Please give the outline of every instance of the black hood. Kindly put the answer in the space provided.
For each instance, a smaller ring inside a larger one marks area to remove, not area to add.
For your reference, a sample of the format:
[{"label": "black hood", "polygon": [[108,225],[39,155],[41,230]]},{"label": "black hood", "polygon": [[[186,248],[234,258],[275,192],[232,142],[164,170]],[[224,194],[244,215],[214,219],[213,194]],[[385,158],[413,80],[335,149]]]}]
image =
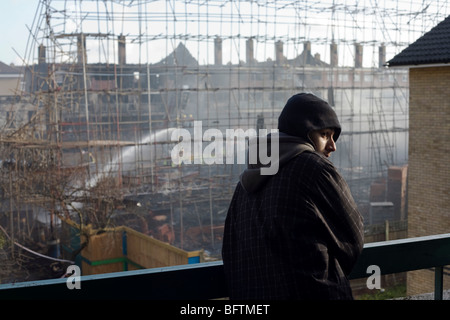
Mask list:
[{"label": "black hood", "polygon": [[[279,170],[290,160],[304,151],[314,152],[314,148],[312,144],[299,137],[291,136],[281,132],[269,134],[264,142],[260,143],[262,141],[258,138],[255,138],[249,141],[249,149],[251,149],[252,144],[258,144],[257,149],[263,149],[263,154],[267,154],[267,150],[272,150],[271,147],[272,140],[276,137],[279,144],[278,150],[279,155],[277,159],[278,162],[276,166]],[[263,165],[259,162],[254,164],[248,163],[247,169],[240,175],[240,182],[246,192],[250,193],[257,192],[273,175],[262,173],[261,168],[267,167],[267,165]]]},{"label": "black hood", "polygon": [[308,135],[311,130],[319,130],[327,128],[332,128],[335,130],[334,137],[333,137],[336,142],[341,132],[341,127],[335,112],[327,102],[310,93],[300,93],[291,97],[287,102],[278,119],[278,130],[289,135],[299,137],[307,141],[311,141]]}]

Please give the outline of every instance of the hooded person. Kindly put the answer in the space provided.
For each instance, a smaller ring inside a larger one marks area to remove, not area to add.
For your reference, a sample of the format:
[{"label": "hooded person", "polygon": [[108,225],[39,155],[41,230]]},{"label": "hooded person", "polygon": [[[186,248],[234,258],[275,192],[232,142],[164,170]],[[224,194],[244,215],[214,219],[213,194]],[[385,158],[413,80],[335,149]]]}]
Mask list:
[{"label": "hooded person", "polygon": [[[354,299],[348,277],[363,247],[363,221],[347,184],[331,162],[327,159],[340,135],[341,127],[336,114],[327,102],[310,93],[301,93],[293,96],[288,100],[278,119],[278,133],[250,141],[249,150],[254,144],[259,149],[278,151],[278,157],[271,153],[271,158],[277,161],[275,174],[264,174],[265,165],[258,161],[249,164],[241,175],[230,204],[225,223],[222,253],[225,274],[228,286],[230,299],[300,299],[315,300]],[[330,152],[319,152],[320,146],[315,138],[318,132],[328,132],[328,136],[319,136],[319,140],[329,140]],[[278,148],[270,148],[273,143],[278,144]]]}]

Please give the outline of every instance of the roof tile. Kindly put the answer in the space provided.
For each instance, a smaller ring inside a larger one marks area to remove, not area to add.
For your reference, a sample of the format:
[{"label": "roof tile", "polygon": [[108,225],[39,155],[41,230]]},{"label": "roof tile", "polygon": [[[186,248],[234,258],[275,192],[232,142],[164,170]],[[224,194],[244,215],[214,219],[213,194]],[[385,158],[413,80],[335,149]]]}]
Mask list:
[{"label": "roof tile", "polygon": [[450,63],[450,16],[449,16],[433,28],[389,61],[387,63],[388,67],[397,66],[419,65],[428,64],[435,64]]}]

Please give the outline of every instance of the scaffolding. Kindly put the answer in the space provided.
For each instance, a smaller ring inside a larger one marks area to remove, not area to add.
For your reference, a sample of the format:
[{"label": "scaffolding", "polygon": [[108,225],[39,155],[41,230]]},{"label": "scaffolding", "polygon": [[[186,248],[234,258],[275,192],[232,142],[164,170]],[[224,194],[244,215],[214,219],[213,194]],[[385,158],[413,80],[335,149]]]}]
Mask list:
[{"label": "scaffolding", "polygon": [[[171,244],[187,250],[203,249],[219,257],[224,219],[232,193],[245,164],[220,162],[212,164],[206,159],[221,153],[225,145],[213,144],[212,131],[215,139],[225,138],[227,129],[276,129],[278,116],[287,99],[297,92],[312,92],[325,99],[334,107],[343,126],[343,132],[332,160],[347,180],[358,203],[367,204],[370,182],[386,173],[388,167],[406,165],[408,152],[408,69],[386,69],[386,61],[445,18],[450,10],[447,1],[398,0],[394,1],[279,1],[113,0],[109,1],[41,0],[38,4],[23,58],[24,77],[18,88],[14,102],[0,106],[6,111],[0,121],[2,192],[2,222],[13,236],[21,234],[24,218],[45,216],[53,227],[61,217],[100,229],[118,225],[126,225],[156,238],[168,240],[161,230],[171,230]],[[201,161],[192,155],[191,162],[175,163],[172,152],[180,140],[172,135],[176,129],[185,129],[200,140]]]}]

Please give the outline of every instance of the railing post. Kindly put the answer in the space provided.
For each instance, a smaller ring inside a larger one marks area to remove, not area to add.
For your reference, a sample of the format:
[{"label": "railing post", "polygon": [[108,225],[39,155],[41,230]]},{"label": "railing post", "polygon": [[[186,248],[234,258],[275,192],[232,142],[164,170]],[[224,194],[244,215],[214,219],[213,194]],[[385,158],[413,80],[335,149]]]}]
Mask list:
[{"label": "railing post", "polygon": [[434,299],[437,300],[442,300],[443,298],[443,266],[438,266],[440,267],[435,267],[435,286]]}]

